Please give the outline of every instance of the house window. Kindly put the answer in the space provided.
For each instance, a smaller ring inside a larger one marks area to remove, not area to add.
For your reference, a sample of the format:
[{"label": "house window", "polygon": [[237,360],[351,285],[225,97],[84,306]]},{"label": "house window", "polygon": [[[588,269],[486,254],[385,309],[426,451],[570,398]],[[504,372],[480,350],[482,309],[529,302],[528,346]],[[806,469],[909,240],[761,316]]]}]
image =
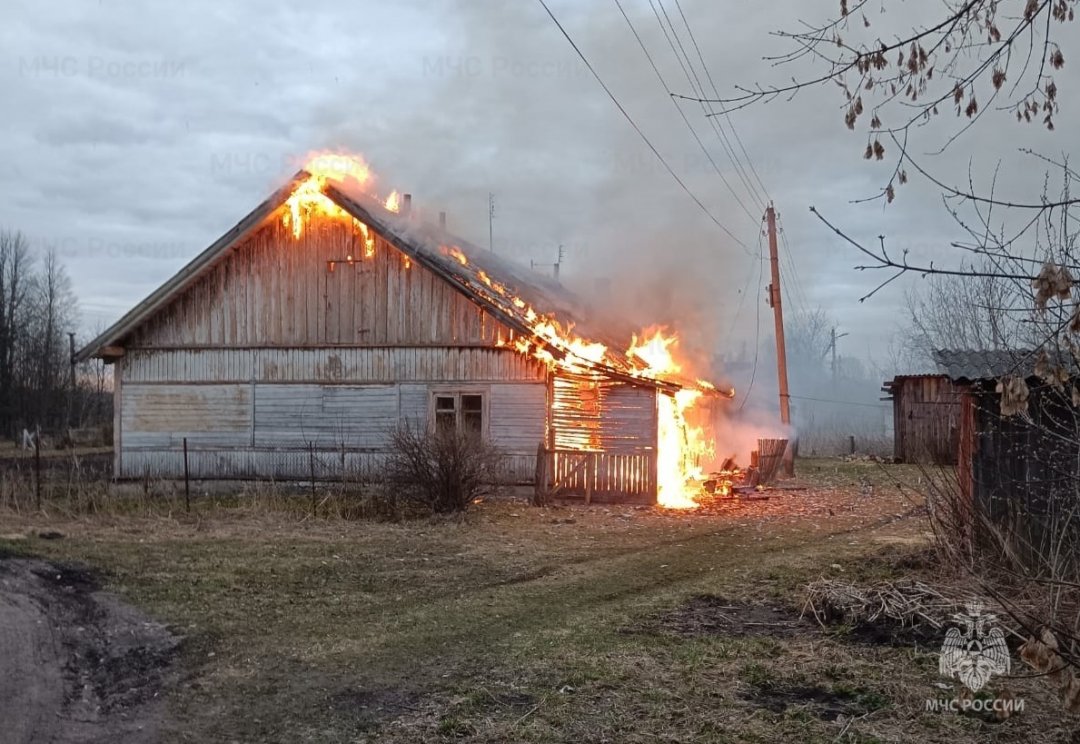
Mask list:
[{"label": "house window", "polygon": [[479,394],[461,395],[461,428],[466,432],[479,435],[483,433],[483,411],[482,398]]},{"label": "house window", "polygon": [[436,396],[435,405],[435,428],[437,433],[452,432],[457,429],[457,415],[458,409],[456,396],[449,395],[443,396],[444,395]]},{"label": "house window", "polygon": [[437,393],[434,397],[434,426],[436,433],[455,432],[482,435],[484,430],[484,414],[483,395],[475,393]]}]

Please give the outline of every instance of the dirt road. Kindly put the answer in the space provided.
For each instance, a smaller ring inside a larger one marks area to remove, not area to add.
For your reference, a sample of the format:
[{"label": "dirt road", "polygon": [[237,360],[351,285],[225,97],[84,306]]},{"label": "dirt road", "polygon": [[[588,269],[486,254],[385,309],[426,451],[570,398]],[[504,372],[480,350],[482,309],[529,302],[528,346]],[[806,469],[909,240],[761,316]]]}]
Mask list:
[{"label": "dirt road", "polygon": [[3,727],[3,740],[12,744],[87,744],[92,743],[147,744],[157,741],[164,705],[162,686],[178,641],[164,628],[100,590],[96,581],[87,572],[38,560],[0,557],[0,721]]}]

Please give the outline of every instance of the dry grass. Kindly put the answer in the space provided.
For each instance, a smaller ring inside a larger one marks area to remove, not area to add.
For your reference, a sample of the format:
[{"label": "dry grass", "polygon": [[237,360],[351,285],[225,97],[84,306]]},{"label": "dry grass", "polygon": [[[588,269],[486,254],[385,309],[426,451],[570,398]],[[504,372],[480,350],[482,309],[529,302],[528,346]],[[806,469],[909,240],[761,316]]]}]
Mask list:
[{"label": "dry grass", "polygon": [[[780,493],[768,501],[732,503],[705,514],[681,514],[629,508],[535,508],[518,502],[488,501],[466,518],[399,523],[346,521],[326,512],[312,519],[304,495],[277,494],[281,505],[265,495],[199,496],[193,513],[170,509],[7,515],[1,547],[90,564],[103,572],[110,586],[186,636],[180,671],[171,691],[170,740],[190,742],[649,741],[947,741],[1024,740],[1055,735],[1056,701],[1028,694],[1028,713],[997,726],[967,717],[925,713],[924,700],[946,694],[935,686],[937,658],[925,650],[857,642],[838,631],[772,636],[764,625],[759,634],[669,633],[652,620],[703,594],[799,609],[806,583],[825,576],[868,581],[898,578],[897,556],[925,545],[925,525],[908,498],[889,483],[893,474],[914,480],[913,470],[819,460],[800,464],[810,490]],[[45,530],[63,533],[63,540],[36,537]]]}]

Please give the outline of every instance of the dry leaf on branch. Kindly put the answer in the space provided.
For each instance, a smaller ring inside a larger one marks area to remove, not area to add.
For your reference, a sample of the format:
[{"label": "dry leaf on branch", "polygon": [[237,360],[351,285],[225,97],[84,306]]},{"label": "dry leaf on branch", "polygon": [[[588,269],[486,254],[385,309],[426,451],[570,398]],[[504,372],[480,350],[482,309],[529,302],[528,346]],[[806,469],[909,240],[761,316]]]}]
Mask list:
[{"label": "dry leaf on branch", "polygon": [[1001,396],[1001,415],[1010,416],[1028,412],[1028,405],[1029,389],[1024,379],[1017,376],[1007,376],[999,379],[995,389]]},{"label": "dry leaf on branch", "polygon": [[1044,311],[1050,299],[1054,298],[1065,300],[1070,299],[1072,286],[1074,280],[1067,268],[1063,266],[1047,262],[1042,268],[1032,284],[1036,291],[1035,303],[1037,310]]}]

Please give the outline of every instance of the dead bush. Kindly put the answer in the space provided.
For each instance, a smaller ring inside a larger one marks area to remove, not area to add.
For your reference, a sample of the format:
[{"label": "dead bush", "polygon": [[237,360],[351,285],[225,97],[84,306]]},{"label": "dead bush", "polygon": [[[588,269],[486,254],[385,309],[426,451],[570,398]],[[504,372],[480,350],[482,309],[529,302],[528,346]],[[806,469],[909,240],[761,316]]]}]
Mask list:
[{"label": "dead bush", "polygon": [[428,433],[405,425],[392,431],[390,452],[384,466],[384,480],[389,498],[400,503],[410,510],[421,510],[438,514],[463,512],[476,500],[493,492],[500,481],[501,457],[497,449],[477,434],[448,430]]}]

